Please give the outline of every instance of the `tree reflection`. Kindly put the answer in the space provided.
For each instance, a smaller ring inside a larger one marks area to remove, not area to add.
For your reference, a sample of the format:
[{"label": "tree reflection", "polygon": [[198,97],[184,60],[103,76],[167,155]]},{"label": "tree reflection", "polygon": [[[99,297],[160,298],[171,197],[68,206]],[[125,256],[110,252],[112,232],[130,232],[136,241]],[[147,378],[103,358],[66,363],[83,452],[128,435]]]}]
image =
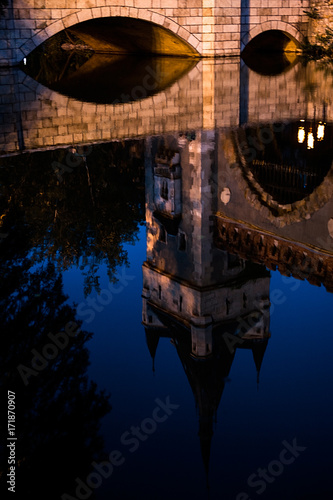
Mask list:
[{"label": "tree reflection", "polygon": [[[2,287],[0,291],[2,346],[0,357],[2,371],[0,379],[1,400],[6,402],[7,390],[16,392],[16,463],[17,493],[19,498],[59,498],[65,492],[75,495],[75,477],[85,477],[90,472],[92,460],[101,460],[103,443],[99,433],[99,421],[110,409],[107,395],[88,379],[89,354],[86,344],[92,334],[82,331],[67,338],[64,346],[57,346],[53,337],[68,327],[75,333],[82,323],[76,319],[76,307],[69,304],[63,290],[62,271],[73,265],[78,265],[85,276],[85,293],[90,293],[92,287],[99,288],[97,272],[98,264],[106,263],[110,279],[114,280],[116,266],[127,263],[127,254],[123,247],[124,242],[134,242],[143,213],[143,166],[141,144],[128,142],[94,147],[85,161],[81,161],[60,180],[51,165],[55,161],[64,165],[73,164],[68,149],[1,159],[0,184],[1,233],[8,236],[0,240],[0,275]],[[6,484],[8,468],[6,446],[2,452],[4,460],[0,473]]]},{"label": "tree reflection", "polygon": [[[109,277],[112,282],[117,267],[128,263],[123,244],[135,242],[139,224],[143,219],[144,202],[143,171],[143,141],[127,142],[85,148],[86,159],[71,154],[68,149],[61,149],[56,151],[21,155],[20,157],[2,159],[0,173],[0,202],[2,231],[9,233],[17,227],[21,228],[20,248],[32,249],[32,257],[35,262],[41,262],[46,258],[51,258],[56,262],[59,269],[64,270],[73,265],[79,266],[85,277],[85,294],[89,294],[93,288],[99,291],[99,279],[96,274],[98,264],[106,263]],[[52,165],[62,165],[65,169],[60,179]],[[12,252],[17,253],[18,249],[13,247]]]},{"label": "tree reflection", "polygon": [[[64,331],[65,325],[81,324],[76,319],[76,309],[66,303],[67,299],[63,292],[62,276],[50,262],[40,266],[32,265],[32,261],[26,256],[12,260],[8,254],[1,259],[2,286],[0,300],[1,304],[2,346],[0,357],[2,370],[1,383],[2,401],[6,400],[7,389],[15,392],[16,410],[16,464],[17,492],[20,498],[44,498],[59,498],[64,491],[70,491],[75,478],[90,469],[92,460],[97,458],[101,452],[103,443],[99,435],[99,421],[110,409],[107,395],[97,389],[96,384],[88,380],[87,373],[89,354],[85,345],[92,335],[82,330],[75,338],[69,338],[65,348],[56,348],[49,335]],[[45,366],[24,377],[19,373],[18,364],[31,370],[33,354],[37,352],[44,357],[46,345],[53,345],[53,354]],[[1,475],[6,475],[7,467],[3,467]]]}]

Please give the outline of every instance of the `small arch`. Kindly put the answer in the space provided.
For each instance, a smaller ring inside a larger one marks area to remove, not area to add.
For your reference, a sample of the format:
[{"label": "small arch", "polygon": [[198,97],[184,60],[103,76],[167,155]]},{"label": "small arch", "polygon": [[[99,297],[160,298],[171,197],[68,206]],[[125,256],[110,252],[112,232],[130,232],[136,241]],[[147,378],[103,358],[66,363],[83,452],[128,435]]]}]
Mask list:
[{"label": "small arch", "polygon": [[144,23],[150,24],[154,27],[158,27],[169,35],[173,34],[176,40],[178,38],[187,49],[186,54],[180,53],[176,55],[199,56],[202,49],[202,44],[199,39],[185,28],[177,23],[175,21],[160,14],[143,8],[115,7],[111,6],[106,8],[101,9],[97,7],[84,9],[76,13],[68,15],[60,19],[56,20],[33,36],[28,40],[18,49],[19,59],[28,55],[37,47],[49,38],[63,30],[93,20],[109,18],[124,18]]},{"label": "small arch", "polygon": [[251,29],[248,33],[244,34],[241,41],[241,51],[256,37],[261,34],[265,32],[274,31],[278,31],[282,32],[291,40],[295,41],[298,47],[302,43],[304,39],[304,35],[292,25],[288,23],[281,21],[267,21],[263,23],[258,25],[257,25]]},{"label": "small arch", "polygon": [[[247,66],[257,73],[270,76],[288,71],[297,61],[300,46],[300,42],[296,37],[300,38],[301,34],[291,26],[286,26],[286,23],[276,24],[279,22],[267,22],[251,30],[248,42],[245,47],[243,47],[241,55]],[[271,56],[274,52],[274,57]]]}]

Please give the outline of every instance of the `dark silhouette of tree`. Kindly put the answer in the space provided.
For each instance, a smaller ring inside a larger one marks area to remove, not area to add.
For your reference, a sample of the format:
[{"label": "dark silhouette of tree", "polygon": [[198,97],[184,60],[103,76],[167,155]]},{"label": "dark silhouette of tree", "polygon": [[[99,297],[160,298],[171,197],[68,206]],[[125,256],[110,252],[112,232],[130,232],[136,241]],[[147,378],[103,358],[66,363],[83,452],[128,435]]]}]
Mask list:
[{"label": "dark silhouette of tree", "polygon": [[[67,337],[68,344],[58,350],[48,334],[55,334],[69,327],[76,333],[82,324],[76,319],[76,308],[68,305],[62,289],[62,277],[50,261],[36,267],[27,254],[11,259],[7,252],[6,256],[2,247],[0,312],[2,349],[0,355],[1,374],[0,381],[0,392],[2,401],[7,401],[7,390],[15,391],[16,413],[15,430],[17,439],[16,454],[17,498],[58,499],[63,492],[73,492],[75,477],[85,477],[91,469],[91,462],[101,456],[103,443],[99,433],[99,421],[110,409],[107,395],[97,390],[96,384],[88,380],[87,371],[89,356],[85,343],[92,337],[90,333],[81,330],[75,337]],[[55,346],[53,359],[46,360],[46,366],[33,372],[21,372],[18,366],[33,370],[32,358],[37,351],[45,359],[45,348],[47,344]],[[0,468],[3,479],[7,472],[7,464]],[[7,429],[3,429],[2,435],[7,436]],[[7,450],[2,451],[6,460]]]}]

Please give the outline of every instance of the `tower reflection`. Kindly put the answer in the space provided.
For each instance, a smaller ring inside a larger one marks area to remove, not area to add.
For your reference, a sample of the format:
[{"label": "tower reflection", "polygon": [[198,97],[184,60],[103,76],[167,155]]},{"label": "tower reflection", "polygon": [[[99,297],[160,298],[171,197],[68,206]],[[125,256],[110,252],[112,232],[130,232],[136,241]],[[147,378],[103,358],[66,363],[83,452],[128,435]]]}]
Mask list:
[{"label": "tower reflection", "polygon": [[214,245],[213,218],[217,180],[215,156],[215,132],[191,132],[177,135],[148,139],[146,151],[146,201],[147,259],[143,265],[143,303],[142,320],[145,328],[147,345],[153,361],[153,371],[156,351],[161,337],[169,337],[177,352],[193,392],[198,413],[200,446],[205,469],[208,477],[209,461],[214,422],[221,399],[237,349],[244,349],[252,351],[258,381],[261,366],[269,338],[270,304],[269,299],[270,273],[262,264],[255,264]]}]

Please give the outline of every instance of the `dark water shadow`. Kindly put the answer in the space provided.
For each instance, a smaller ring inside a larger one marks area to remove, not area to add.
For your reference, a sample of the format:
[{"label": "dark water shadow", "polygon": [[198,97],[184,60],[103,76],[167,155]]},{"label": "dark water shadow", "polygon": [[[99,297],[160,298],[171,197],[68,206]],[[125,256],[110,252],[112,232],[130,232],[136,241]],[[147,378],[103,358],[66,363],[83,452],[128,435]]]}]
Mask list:
[{"label": "dark water shadow", "polygon": [[258,35],[248,43],[242,52],[241,56],[247,66],[252,70],[259,74],[266,76],[274,76],[286,72],[299,62],[299,56],[297,52],[298,47],[297,42],[284,32],[277,30],[270,30]]},{"label": "dark water shadow", "polygon": [[122,55],[95,54],[73,74],[51,85],[51,88],[69,96],[83,101],[114,104],[136,101],[156,94],[169,87],[194,67],[197,62],[186,58],[154,57]]},{"label": "dark water shadow", "polygon": [[287,72],[300,62],[300,57],[295,53],[268,51],[248,51],[245,49],[241,56],[246,65],[253,71],[264,76],[275,76]]},{"label": "dark water shadow", "polygon": [[35,80],[49,88],[65,95],[82,101],[109,104],[125,103],[143,99],[156,94],[167,88],[195,67],[199,60],[187,57],[153,56],[141,53],[137,54],[95,52],[77,38],[66,39],[66,34],[62,33],[49,40],[34,50],[26,59],[25,64],[22,63],[21,69]]}]

